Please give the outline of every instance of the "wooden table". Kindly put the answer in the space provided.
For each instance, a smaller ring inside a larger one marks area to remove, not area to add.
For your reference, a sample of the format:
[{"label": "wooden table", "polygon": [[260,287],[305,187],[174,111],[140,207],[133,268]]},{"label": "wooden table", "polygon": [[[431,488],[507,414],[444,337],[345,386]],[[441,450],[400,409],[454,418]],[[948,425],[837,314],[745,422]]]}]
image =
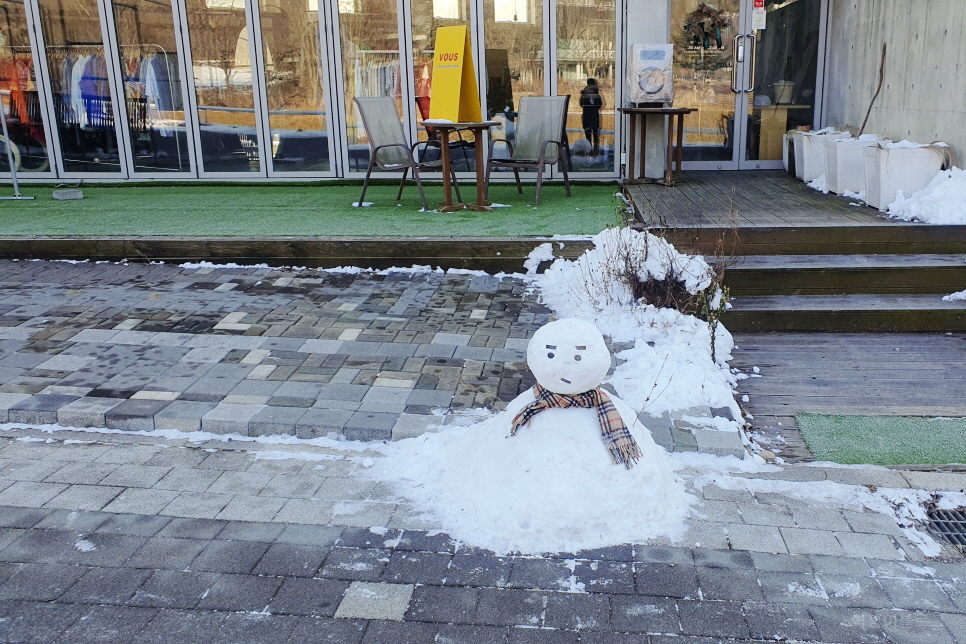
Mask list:
[{"label": "wooden table", "polygon": [[[493,211],[486,199],[485,188],[485,165],[483,139],[483,132],[489,128],[501,124],[497,121],[471,122],[453,122],[423,121],[438,133],[441,146],[442,173],[443,177],[444,200],[439,209],[443,214],[464,209],[485,212]],[[450,134],[457,129],[464,130],[469,130],[473,132],[476,158],[476,177],[477,199],[476,203],[456,203],[452,202],[451,159],[449,144]]]},{"label": "wooden table", "polygon": [[[684,116],[698,110],[691,108],[618,108],[619,112],[629,116],[629,129],[627,165],[627,183],[661,183],[665,185],[672,185],[672,179],[680,180],[682,169],[683,137],[684,127],[683,122]],[[648,115],[670,116],[669,120],[665,174],[663,179],[649,179],[645,178],[646,128],[645,118]],[[672,177],[672,160],[674,159],[675,115],[677,132],[676,137],[677,143],[676,166]],[[642,157],[640,171],[636,172],[636,164],[638,137]]]}]

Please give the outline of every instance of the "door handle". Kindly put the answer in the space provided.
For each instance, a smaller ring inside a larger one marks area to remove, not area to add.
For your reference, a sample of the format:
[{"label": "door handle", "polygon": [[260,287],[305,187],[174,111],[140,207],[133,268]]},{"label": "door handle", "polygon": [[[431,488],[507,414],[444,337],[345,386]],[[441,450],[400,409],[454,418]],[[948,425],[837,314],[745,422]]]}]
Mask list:
[{"label": "door handle", "polygon": [[757,38],[755,34],[750,34],[746,37],[751,39],[751,46],[749,54],[751,61],[751,66],[749,79],[750,81],[750,86],[746,91],[750,93],[755,91],[755,84],[757,61],[757,55],[756,51],[757,43]]},{"label": "door handle", "polygon": [[738,64],[744,62],[744,50],[743,35],[739,34],[734,37],[733,42],[733,55],[731,81],[731,91],[734,93],[739,93],[740,91],[737,86]]}]

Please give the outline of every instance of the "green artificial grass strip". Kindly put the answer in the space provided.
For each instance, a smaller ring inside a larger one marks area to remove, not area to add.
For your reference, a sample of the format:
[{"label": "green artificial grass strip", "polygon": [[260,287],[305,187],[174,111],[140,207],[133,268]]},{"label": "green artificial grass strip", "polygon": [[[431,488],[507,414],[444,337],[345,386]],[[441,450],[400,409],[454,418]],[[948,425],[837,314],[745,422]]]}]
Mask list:
[{"label": "green artificial grass strip", "polygon": [[808,447],[817,460],[848,464],[905,465],[936,465],[952,463],[966,463],[966,418],[934,418],[834,415],[803,413],[795,417]]},{"label": "green artificial grass strip", "polygon": [[[540,207],[533,207],[534,186],[524,186],[524,195],[519,195],[512,184],[491,185],[490,201],[511,206],[484,213],[466,210],[448,214],[423,211],[415,185],[409,181],[398,207],[395,197],[399,184],[369,186],[365,199],[375,205],[358,209],[350,204],[358,201],[362,185],[251,184],[237,185],[82,185],[83,200],[53,201],[50,186],[21,186],[22,195],[36,197],[34,201],[0,201],[0,236],[236,236],[253,237],[282,236],[371,237],[510,237],[595,234],[618,221],[614,194],[618,191],[616,184],[573,184],[572,197],[567,198],[562,184],[543,184]],[[442,185],[431,184],[424,186],[431,207],[437,207],[442,199]],[[475,199],[475,187],[468,182],[463,189],[463,199]]]}]

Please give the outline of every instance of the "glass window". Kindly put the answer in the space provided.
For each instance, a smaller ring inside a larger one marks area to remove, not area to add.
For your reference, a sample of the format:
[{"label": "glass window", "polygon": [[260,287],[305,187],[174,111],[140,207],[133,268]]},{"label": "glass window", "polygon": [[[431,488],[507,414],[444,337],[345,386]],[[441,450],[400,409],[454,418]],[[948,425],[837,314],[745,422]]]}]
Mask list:
[{"label": "glass window", "polygon": [[[505,138],[512,141],[516,114],[515,110],[521,96],[541,96],[545,94],[544,85],[543,0],[484,0],[485,32],[486,102],[487,118],[499,121],[503,125],[490,129],[491,136],[498,139]],[[504,155],[505,146],[497,145],[493,151],[496,156]]]},{"label": "glass window", "polygon": [[401,113],[400,50],[396,4],[395,0],[339,0],[340,22],[344,68],[345,99],[347,119],[346,127],[348,146],[348,171],[365,171],[369,161],[368,141],[361,118],[353,101],[355,96],[366,97],[391,96],[396,98],[397,108]]},{"label": "glass window", "polygon": [[[0,0],[0,8],[4,12],[0,24],[0,96],[14,155],[16,170],[20,173],[43,172],[49,170],[49,166],[42,112],[36,83],[35,67],[30,45],[24,5],[10,0]],[[5,145],[0,147],[0,171],[9,171]]]},{"label": "glass window", "polygon": [[616,9],[614,0],[561,0],[557,5],[557,94],[570,96],[566,130],[570,145],[570,171],[606,171],[614,169],[615,105],[615,55]]},{"label": "glass window", "polygon": [[261,167],[259,154],[252,75],[252,65],[244,0],[187,0],[187,11],[201,142],[203,169],[208,172],[259,172]]},{"label": "glass window", "polygon": [[259,0],[265,67],[265,84],[267,88],[273,167],[276,171],[328,171],[330,167],[326,104],[321,74],[324,67],[320,38],[318,4],[315,0]]},{"label": "glass window", "polygon": [[61,149],[66,172],[120,172],[121,168],[114,117],[114,111],[97,4],[96,0],[39,0],[53,100]]},{"label": "glass window", "polygon": [[129,125],[135,172],[154,172],[163,171],[186,172],[191,170],[181,82],[172,8],[169,0],[126,0],[113,3],[119,45],[119,55],[124,81],[125,103]]}]

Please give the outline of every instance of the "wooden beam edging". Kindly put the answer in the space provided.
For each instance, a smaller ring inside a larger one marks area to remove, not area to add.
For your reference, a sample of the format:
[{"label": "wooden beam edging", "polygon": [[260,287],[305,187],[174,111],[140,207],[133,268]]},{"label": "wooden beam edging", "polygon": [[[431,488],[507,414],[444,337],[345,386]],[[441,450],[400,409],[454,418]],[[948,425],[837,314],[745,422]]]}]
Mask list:
[{"label": "wooden beam edging", "polygon": [[418,265],[499,272],[524,272],[524,263],[535,247],[552,242],[555,257],[574,259],[594,245],[590,239],[517,238],[335,238],[149,237],[0,237],[0,259],[76,260],[185,263],[190,262],[235,263],[240,265],[303,266],[318,268],[349,266],[380,269]]}]

